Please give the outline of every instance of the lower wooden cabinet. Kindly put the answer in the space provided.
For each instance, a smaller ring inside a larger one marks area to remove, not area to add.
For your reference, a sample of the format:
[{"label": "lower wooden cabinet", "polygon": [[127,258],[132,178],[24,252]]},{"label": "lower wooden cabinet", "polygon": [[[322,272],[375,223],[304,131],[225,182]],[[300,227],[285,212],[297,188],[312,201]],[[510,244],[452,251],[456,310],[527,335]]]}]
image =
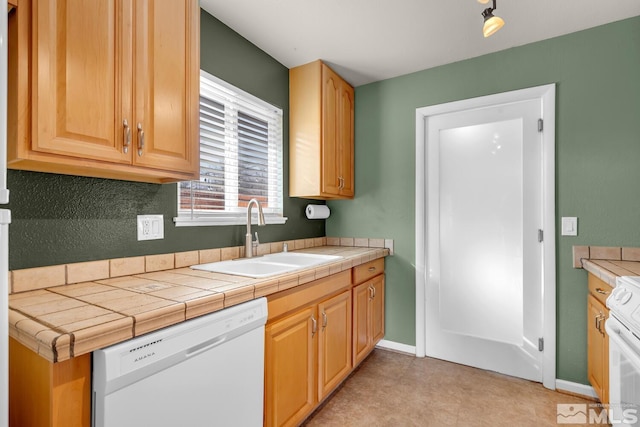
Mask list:
[{"label": "lower wooden cabinet", "polygon": [[9,427],[91,427],[91,354],[86,354],[56,363],[50,362],[17,341],[9,337]]},{"label": "lower wooden cabinet", "polygon": [[604,327],[604,323],[607,317],[606,308],[597,300],[591,294],[588,297],[588,374],[589,380],[600,399],[603,404],[608,400],[608,339]]},{"label": "lower wooden cabinet", "polygon": [[347,289],[336,295],[297,310],[283,318],[268,324],[265,329],[265,426],[290,426],[299,424],[351,371],[351,290]]},{"label": "lower wooden cabinet", "polygon": [[605,302],[606,298],[610,293],[612,289],[610,286],[591,274],[589,274],[589,292],[587,304],[587,311],[588,315],[587,324],[588,354],[588,379],[603,404],[609,404],[609,339],[605,329],[605,322],[609,315],[609,311]]},{"label": "lower wooden cabinet", "polygon": [[353,350],[354,366],[358,364],[365,359],[375,346],[384,336],[384,275],[382,274],[353,288],[353,322],[354,326],[353,345]]},{"label": "lower wooden cabinet", "polygon": [[265,331],[265,426],[295,425],[297,421],[303,419],[314,407],[316,402],[315,392],[316,341],[313,335],[314,321],[317,325],[317,320],[312,321],[316,312],[316,307],[312,306],[298,311],[292,315],[268,325]]},{"label": "lower wooden cabinet", "polygon": [[350,372],[352,367],[352,317],[351,313],[352,299],[350,291],[346,291],[336,296],[323,302],[318,305],[319,322],[318,341],[318,401],[322,400],[331,393]]},{"label": "lower wooden cabinet", "polygon": [[298,426],[353,370],[369,354],[384,335],[384,259],[377,259],[337,274],[268,296],[268,307],[269,317],[265,330],[265,426]]}]

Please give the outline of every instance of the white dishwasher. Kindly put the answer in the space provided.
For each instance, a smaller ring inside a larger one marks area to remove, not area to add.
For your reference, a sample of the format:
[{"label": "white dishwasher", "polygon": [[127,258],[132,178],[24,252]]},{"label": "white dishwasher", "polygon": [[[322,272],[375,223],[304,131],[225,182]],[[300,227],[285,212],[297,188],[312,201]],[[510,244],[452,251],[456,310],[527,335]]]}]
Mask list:
[{"label": "white dishwasher", "polygon": [[93,427],[113,427],[144,426],[165,427],[186,426],[190,427],[211,426],[261,426],[263,421],[264,327],[267,316],[266,298],[260,298],[120,343],[93,353]]}]

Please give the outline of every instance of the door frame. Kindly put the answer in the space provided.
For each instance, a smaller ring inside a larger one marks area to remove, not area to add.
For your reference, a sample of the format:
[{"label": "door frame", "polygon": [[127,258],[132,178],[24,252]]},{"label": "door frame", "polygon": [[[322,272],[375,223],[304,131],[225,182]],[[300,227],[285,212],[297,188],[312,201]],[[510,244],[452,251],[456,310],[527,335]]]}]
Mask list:
[{"label": "door frame", "polygon": [[427,119],[431,116],[468,110],[515,102],[537,99],[542,100],[542,113],[543,125],[542,136],[543,152],[542,156],[543,228],[545,237],[542,242],[543,282],[543,334],[544,342],[543,365],[543,386],[549,389],[555,389],[556,377],[556,270],[555,160],[555,84],[540,86],[452,102],[419,108],[416,109],[416,141],[415,228],[416,237],[415,248],[416,318],[416,357],[425,357],[426,325],[427,241],[426,236],[427,214],[427,173],[426,169],[427,155]]}]

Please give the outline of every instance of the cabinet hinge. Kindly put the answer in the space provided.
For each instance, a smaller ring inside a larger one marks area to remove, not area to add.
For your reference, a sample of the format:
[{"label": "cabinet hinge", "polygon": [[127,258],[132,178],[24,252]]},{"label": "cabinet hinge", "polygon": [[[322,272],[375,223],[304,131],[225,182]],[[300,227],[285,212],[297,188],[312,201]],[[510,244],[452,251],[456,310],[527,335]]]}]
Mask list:
[{"label": "cabinet hinge", "polygon": [[542,337],[538,339],[538,349],[540,352],[544,351],[544,337],[543,339]]},{"label": "cabinet hinge", "polygon": [[543,123],[543,119],[541,118],[539,119],[538,120],[538,132],[542,132],[544,127]]},{"label": "cabinet hinge", "polygon": [[544,236],[543,234],[543,230],[542,229],[538,229],[538,242],[543,242]]}]

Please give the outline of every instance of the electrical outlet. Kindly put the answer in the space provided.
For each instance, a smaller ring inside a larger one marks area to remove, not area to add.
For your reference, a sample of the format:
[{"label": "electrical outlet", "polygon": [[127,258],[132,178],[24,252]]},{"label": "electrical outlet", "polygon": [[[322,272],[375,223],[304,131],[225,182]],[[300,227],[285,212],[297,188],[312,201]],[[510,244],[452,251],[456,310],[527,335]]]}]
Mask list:
[{"label": "electrical outlet", "polygon": [[137,237],[138,241],[146,240],[163,239],[164,237],[164,230],[163,215],[137,215]]}]

